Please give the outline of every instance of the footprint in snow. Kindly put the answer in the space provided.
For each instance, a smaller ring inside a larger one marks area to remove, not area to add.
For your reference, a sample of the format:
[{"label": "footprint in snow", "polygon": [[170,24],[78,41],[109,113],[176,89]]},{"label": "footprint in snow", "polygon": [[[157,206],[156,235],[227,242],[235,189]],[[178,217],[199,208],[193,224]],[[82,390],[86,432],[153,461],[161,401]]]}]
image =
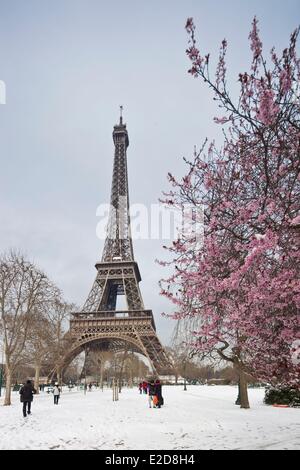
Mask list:
[{"label": "footprint in snow", "polygon": [[119,443],[116,443],[116,446],[120,446],[124,445],[124,441],[120,441]]}]

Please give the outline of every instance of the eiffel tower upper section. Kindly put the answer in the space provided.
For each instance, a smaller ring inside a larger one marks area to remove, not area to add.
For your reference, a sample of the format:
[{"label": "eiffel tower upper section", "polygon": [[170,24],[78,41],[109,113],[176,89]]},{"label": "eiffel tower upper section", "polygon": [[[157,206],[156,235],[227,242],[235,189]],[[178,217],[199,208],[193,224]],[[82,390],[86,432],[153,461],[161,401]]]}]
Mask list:
[{"label": "eiffel tower upper section", "polygon": [[123,124],[123,119],[121,114],[119,124],[114,126],[113,137],[115,148],[113,172],[111,192],[111,199],[110,203],[111,207],[109,218],[107,234],[102,257],[102,262],[134,261],[132,241],[130,230],[129,199],[127,163],[127,149],[129,145],[129,141],[126,124]]},{"label": "eiffel tower upper section", "polygon": [[[105,242],[101,262],[96,264],[97,276],[87,299],[82,310],[84,312],[96,312],[106,315],[106,312],[111,312],[116,311],[117,299],[119,295],[125,296],[127,308],[125,310],[129,312],[144,311],[144,306],[139,286],[141,278],[138,266],[134,259],[133,248],[130,225],[128,179],[127,164],[127,149],[129,145],[129,140],[126,126],[123,122],[121,106],[121,113],[119,125],[114,126],[113,137],[115,148],[109,217]],[[145,311],[142,315],[148,315]],[[152,323],[154,322],[151,312]]]}]

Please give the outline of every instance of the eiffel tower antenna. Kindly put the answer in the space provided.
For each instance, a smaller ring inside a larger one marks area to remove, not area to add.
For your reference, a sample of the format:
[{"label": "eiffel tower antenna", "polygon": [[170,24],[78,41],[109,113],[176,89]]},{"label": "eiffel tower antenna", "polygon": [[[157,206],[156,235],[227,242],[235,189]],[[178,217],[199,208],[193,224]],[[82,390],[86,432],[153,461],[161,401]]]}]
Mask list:
[{"label": "eiffel tower antenna", "polygon": [[124,124],[123,123],[123,116],[122,115],[123,111],[123,107],[124,106],[120,105],[120,125]]},{"label": "eiffel tower antenna", "polygon": [[[123,106],[120,106],[120,120],[113,130],[113,140],[115,148],[111,192],[111,208],[101,262],[96,264],[97,275],[89,295],[80,312],[72,314],[72,318],[70,322],[70,333],[73,341],[71,349],[64,358],[64,366],[81,351],[95,347],[106,350],[119,351],[130,347],[131,351],[142,354],[147,357],[154,371],[158,373],[172,369],[169,359],[157,336],[153,314],[151,310],[145,309],[139,285],[141,278],[138,265],[134,258],[133,247],[130,228],[129,199],[127,161],[127,149],[129,145],[129,139],[126,124],[123,124]],[[126,308],[117,310],[117,296],[124,296],[126,300]]]}]

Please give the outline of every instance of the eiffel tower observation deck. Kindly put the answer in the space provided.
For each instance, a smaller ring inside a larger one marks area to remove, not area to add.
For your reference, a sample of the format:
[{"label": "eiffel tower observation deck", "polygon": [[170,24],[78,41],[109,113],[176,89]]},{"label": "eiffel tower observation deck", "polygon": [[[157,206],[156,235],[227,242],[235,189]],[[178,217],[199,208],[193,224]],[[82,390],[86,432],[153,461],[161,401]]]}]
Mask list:
[{"label": "eiffel tower observation deck", "polygon": [[[148,358],[154,372],[159,373],[170,371],[171,365],[167,355],[157,336],[154,318],[151,310],[145,309],[139,285],[141,278],[138,264],[134,259],[133,246],[130,228],[129,199],[127,161],[127,149],[129,145],[129,139],[126,126],[123,122],[121,106],[120,123],[114,126],[113,135],[113,141],[115,147],[109,217],[107,231],[101,262],[96,264],[97,274],[91,290],[81,311],[73,314],[70,323],[70,331],[73,343],[72,350],[68,355],[71,359],[88,346],[106,350],[121,351],[127,348]],[[118,296],[125,296],[126,302],[126,309],[116,310]]]}]

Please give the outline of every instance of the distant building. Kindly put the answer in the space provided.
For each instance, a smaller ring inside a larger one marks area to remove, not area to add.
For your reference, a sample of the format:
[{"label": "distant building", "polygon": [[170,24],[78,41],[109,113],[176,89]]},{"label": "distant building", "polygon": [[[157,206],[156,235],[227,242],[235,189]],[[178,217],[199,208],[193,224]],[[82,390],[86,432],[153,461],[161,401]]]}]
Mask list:
[{"label": "distant building", "polygon": [[177,381],[176,383],[175,377],[174,375],[160,375],[159,377],[161,382],[167,384],[182,384],[183,386],[184,382],[184,378],[180,376],[178,376]]},{"label": "distant building", "polygon": [[207,381],[207,385],[228,385],[232,382],[231,381],[230,379],[216,379],[212,378],[214,379],[210,379]]}]

